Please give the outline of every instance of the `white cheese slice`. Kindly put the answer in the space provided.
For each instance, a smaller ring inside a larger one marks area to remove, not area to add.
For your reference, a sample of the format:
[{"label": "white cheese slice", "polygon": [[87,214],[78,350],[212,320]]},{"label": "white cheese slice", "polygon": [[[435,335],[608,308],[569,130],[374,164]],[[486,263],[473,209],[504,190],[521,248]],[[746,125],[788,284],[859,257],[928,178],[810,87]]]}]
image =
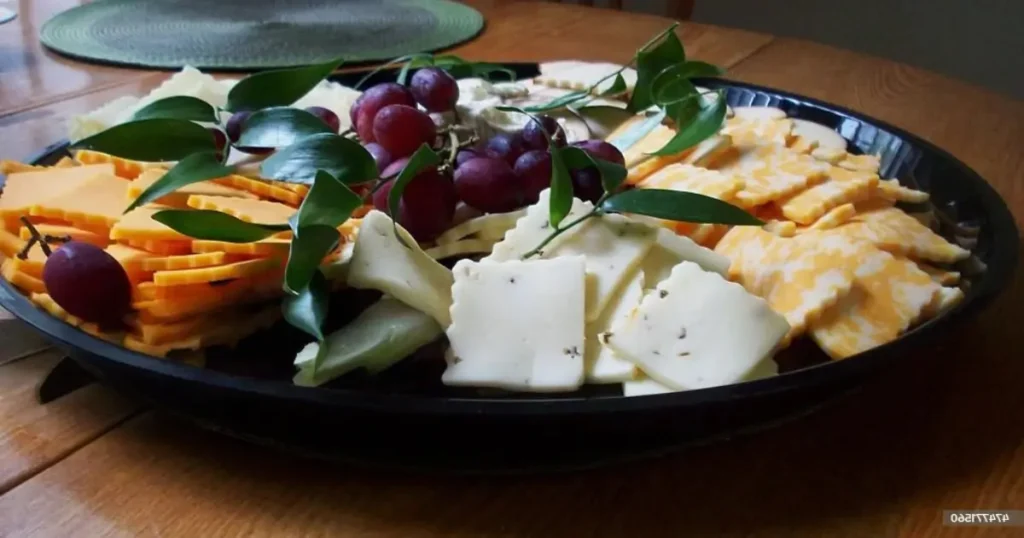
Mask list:
[{"label": "white cheese slice", "polygon": [[453,303],[451,309],[452,324],[446,330],[451,346],[450,362],[441,379],[446,385],[501,388],[508,390],[542,392],[575,390],[582,385],[584,377],[584,291],[585,267],[583,257],[576,256],[545,260],[490,262],[459,261],[454,267]]},{"label": "white cheese slice", "polygon": [[[654,380],[641,373],[634,379],[623,381],[623,396],[639,396],[657,394],[661,394],[678,391]],[[776,363],[771,359],[766,359],[755,366],[743,381],[755,380],[774,376],[778,374],[778,368]]]},{"label": "white cheese slice", "polygon": [[845,151],[847,148],[847,141],[838,132],[823,125],[808,120],[798,119],[792,119],[793,127],[792,133],[809,140],[817,142],[817,147],[838,151],[838,150]]},{"label": "white cheese slice", "polygon": [[439,245],[458,241],[485,230],[495,230],[492,232],[502,236],[516,225],[516,222],[526,214],[526,210],[518,210],[506,213],[494,213],[472,218],[442,233],[436,240]]},{"label": "white cheese slice", "polygon": [[776,107],[754,106],[739,106],[733,108],[734,117],[744,119],[783,119],[787,117],[784,111]]},{"label": "white cheese slice", "polygon": [[679,235],[666,228],[658,227],[656,242],[641,264],[645,277],[644,289],[650,289],[669,276],[673,268],[682,261],[688,261],[696,263],[705,270],[710,271],[726,276],[730,265],[730,260],[722,255],[699,245],[687,237]]},{"label": "white cheese slice", "polygon": [[463,240],[439,245],[426,249],[425,253],[432,258],[440,260],[451,257],[472,254],[490,253],[495,243],[492,241],[477,239],[465,239]]},{"label": "white cheese slice", "polygon": [[348,271],[348,284],[354,288],[379,290],[431,316],[443,327],[450,325],[450,315],[452,275],[450,271],[424,252],[408,232],[398,225],[397,230],[405,244],[404,246],[395,235],[395,226],[391,218],[378,210],[371,210],[363,219],[354,247]]},{"label": "white cheese slice", "polygon": [[[621,215],[604,215],[590,219],[561,235],[546,246],[538,256],[546,260],[565,256],[585,256],[587,271],[587,322],[596,320],[620,285],[639,265],[654,243],[656,235],[654,229],[645,224]],[[487,259],[499,261],[520,258],[541,243],[551,232],[548,216],[548,190],[542,192],[538,203],[528,208],[527,213],[495,248]],[[563,222],[571,222],[577,214],[581,215],[592,208],[591,204],[574,199],[573,209]]]},{"label": "white cheese slice", "polygon": [[636,369],[634,364],[619,357],[608,347],[600,341],[599,335],[609,330],[616,321],[627,319],[634,308],[638,306],[643,296],[644,275],[642,271],[635,271],[631,278],[618,290],[598,319],[586,324],[586,346],[585,350],[586,378],[587,383],[618,383],[632,379],[635,375]]},{"label": "white cheese slice", "polygon": [[729,384],[743,380],[772,353],[789,328],[784,318],[772,310],[764,300],[749,293],[740,285],[726,280],[719,274],[705,271],[694,262],[682,262],[674,268],[670,276],[644,297],[640,305],[628,319],[615,324],[602,338],[619,356],[635,363],[651,378],[669,387],[680,390],[697,389]]}]

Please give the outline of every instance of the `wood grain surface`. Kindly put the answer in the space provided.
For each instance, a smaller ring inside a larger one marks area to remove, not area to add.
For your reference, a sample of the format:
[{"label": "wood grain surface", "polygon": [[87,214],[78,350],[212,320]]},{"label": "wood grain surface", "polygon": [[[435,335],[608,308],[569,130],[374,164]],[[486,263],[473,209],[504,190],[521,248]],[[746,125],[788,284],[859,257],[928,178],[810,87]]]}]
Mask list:
[{"label": "wood grain surface", "polygon": [[[1024,312],[1024,282],[1019,278],[987,311],[952,331],[865,389],[808,417],[763,433],[654,460],[586,472],[541,476],[478,478],[402,474],[308,462],[218,436],[148,413],[123,423],[137,408],[96,386],[43,407],[34,402],[35,385],[57,358],[47,353],[0,366],[0,493],[0,537],[197,536],[484,537],[755,536],[860,537],[1019,536],[1021,529],[952,528],[941,525],[942,509],[1024,509],[1024,433],[1019,414],[1024,405],[1024,334],[1017,321]],[[804,42],[688,23],[681,33],[691,56],[731,67],[729,77],[806,94],[862,111],[921,135],[975,167],[1007,199],[1019,223],[1024,223],[1024,104],[966,84],[892,62]],[[121,70],[59,60],[39,50],[34,35],[44,15],[75,4],[70,0],[36,0],[27,27],[0,26],[0,47],[22,51],[20,58],[0,57],[0,158],[29,156],[64,136],[66,119],[126,93],[144,93],[167,75]],[[468,58],[496,60],[578,59],[625,61],[637,46],[670,22],[662,18],[569,6],[493,0],[470,2],[486,15],[489,25],[480,37],[457,51]]]}]

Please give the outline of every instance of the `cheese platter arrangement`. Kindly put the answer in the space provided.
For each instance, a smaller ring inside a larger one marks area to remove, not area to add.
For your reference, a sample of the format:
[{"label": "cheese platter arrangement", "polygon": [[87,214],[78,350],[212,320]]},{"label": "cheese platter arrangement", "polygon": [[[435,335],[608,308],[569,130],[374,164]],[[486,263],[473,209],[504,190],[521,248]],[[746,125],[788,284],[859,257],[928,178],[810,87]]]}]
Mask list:
[{"label": "cheese platter arrangement", "polygon": [[1004,203],[985,181],[951,155],[908,133],[848,110],[785,92],[729,81],[716,66],[688,59],[673,26],[642,46],[628,65],[568,60],[534,64],[480,64],[449,55],[414,54],[367,73],[334,74],[341,61],[226,80],[186,68],[144,97],[126,96],[69,122],[69,138],[29,162],[2,161],[0,305],[51,339],[97,379],[210,429],[312,456],[406,467],[477,471],[566,468],[655,453],[748,431],[808,412],[846,392],[900,359],[926,361],[928,341],[1002,290],[1016,265],[1017,229]]}]

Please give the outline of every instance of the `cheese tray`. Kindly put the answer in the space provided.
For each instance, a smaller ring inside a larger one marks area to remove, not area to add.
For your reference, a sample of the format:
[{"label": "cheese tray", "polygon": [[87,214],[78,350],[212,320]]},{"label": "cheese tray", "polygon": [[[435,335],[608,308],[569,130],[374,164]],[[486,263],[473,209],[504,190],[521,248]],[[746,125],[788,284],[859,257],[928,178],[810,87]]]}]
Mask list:
[{"label": "cheese tray", "polygon": [[[930,307],[922,303],[914,321],[877,345],[849,351],[847,342],[824,326],[839,299],[828,304],[796,335],[794,317],[784,307],[785,294],[758,293],[743,269],[744,250],[730,250],[732,244],[791,239],[794,245],[822,245],[831,240],[809,225],[836,212],[829,209],[804,222],[800,205],[773,204],[786,215],[756,213],[763,226],[735,226],[710,243],[691,227],[671,230],[690,239],[682,264],[675,260],[651,286],[643,278],[655,271],[647,254],[634,255],[614,282],[615,289],[635,288],[637,296],[630,311],[655,319],[687,319],[693,349],[711,349],[716,356],[751,356],[749,363],[694,372],[658,361],[658,351],[636,350],[651,339],[624,320],[596,336],[611,353],[597,360],[612,369],[592,373],[593,358],[572,377],[546,365],[521,382],[487,367],[487,349],[496,356],[514,347],[521,333],[546,342],[579,332],[580,348],[593,345],[583,327],[601,322],[602,312],[590,312],[594,303],[611,313],[628,291],[604,294],[596,304],[587,283],[564,275],[589,274],[585,256],[555,256],[534,263],[512,260],[529,249],[513,240],[528,233],[531,211],[546,217],[556,195],[545,189],[534,202],[508,209],[505,228],[478,253],[496,257],[512,251],[500,267],[459,255],[441,254],[438,266],[455,274],[450,299],[440,311],[422,293],[412,294],[379,283],[386,268],[360,278],[346,272],[347,284],[329,295],[323,348],[335,333],[359,340],[343,330],[376,310],[396,327],[409,305],[431,315],[412,318],[404,356],[382,368],[352,368],[323,380],[306,365],[322,360],[307,331],[278,318],[234,342],[203,349],[203,363],[153,355],[155,347],[130,346],[59,318],[5,278],[0,283],[0,305],[44,335],[99,381],[162,410],[212,430],[310,457],[398,468],[483,473],[572,469],[668,452],[687,445],[728,438],[804,415],[860,387],[867,379],[900,363],[923,368],[929,345],[989,301],[1006,285],[1016,265],[1018,237],[1014,221],[1002,200],[982,178],[946,152],[909,133],[852,111],[794,94],[717,77],[691,79],[704,92],[719,92],[729,114],[724,127],[736,147],[747,133],[731,124],[749,116],[801,127],[787,142],[793,147],[817,136],[811,123],[842,139],[843,149],[831,173],[866,156],[876,159],[871,188],[927,199],[885,205],[910,215],[930,214],[929,229],[953,246],[932,249],[940,258],[953,251],[957,257],[941,265],[946,284],[928,288]],[[390,219],[384,211],[371,209],[359,218],[359,234],[344,239],[383,261],[403,237],[395,227],[392,244],[371,242],[388,235]],[[636,190],[666,185],[703,162],[667,159],[635,181]],[[363,81],[363,73],[334,75],[329,79],[345,88],[370,87],[406,76],[397,68],[379,70]],[[544,85],[552,65],[503,64],[489,67],[511,71],[517,79]],[[54,165],[83,157],[63,141],[32,160],[31,165]],[[697,316],[676,303],[656,303],[670,294],[696,297],[699,289],[716,290]],[[404,237],[432,257],[459,225],[449,222],[437,238]],[[494,107],[474,120],[499,133],[511,112]],[[628,142],[622,152],[630,174],[653,162],[647,153],[630,152]],[[547,319],[508,336],[489,330],[533,319]],[[498,294],[490,281],[541,282]],[[636,224],[653,238],[658,225],[643,220],[611,229],[621,232]],[[750,346],[727,345],[731,329],[743,329]],[[417,328],[449,315],[444,333]],[[480,244],[482,227],[451,242]],[[613,128],[600,138],[621,142],[631,131]],[[868,253],[891,265],[896,258],[880,247]],[[559,117],[572,145],[575,120]],[[527,106],[512,94],[501,97],[502,106]],[[458,76],[463,96],[480,88],[462,83],[472,76]],[[706,337],[698,328],[705,319],[718,321]],[[855,217],[845,225],[875,233]],[[611,211],[595,221],[619,225]],[[578,352],[561,344],[568,365]],[[197,209],[191,199],[210,195],[199,191],[181,202]],[[956,298],[938,310],[937,303],[948,294]],[[641,249],[651,250],[658,240],[648,238]],[[667,343],[660,349],[690,355]],[[716,173],[731,170],[721,165],[707,166]],[[895,270],[881,280],[902,278]]]}]

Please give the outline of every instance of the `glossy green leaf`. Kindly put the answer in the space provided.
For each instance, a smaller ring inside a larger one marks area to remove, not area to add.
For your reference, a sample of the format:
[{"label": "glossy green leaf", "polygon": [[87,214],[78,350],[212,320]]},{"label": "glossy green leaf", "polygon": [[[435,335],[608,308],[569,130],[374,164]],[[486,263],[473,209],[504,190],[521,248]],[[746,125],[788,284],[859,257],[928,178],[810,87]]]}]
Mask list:
[{"label": "glossy green leaf", "polygon": [[128,122],[116,125],[72,144],[70,149],[89,149],[128,159],[153,162],[180,160],[194,153],[217,150],[213,134],[203,126],[191,121],[178,119],[156,118]]},{"label": "glossy green leaf", "polygon": [[293,144],[302,139],[316,134],[333,133],[326,123],[316,116],[304,110],[287,107],[274,107],[257,111],[246,120],[236,145],[240,147],[261,148],[282,148]]},{"label": "glossy green leaf", "polygon": [[340,240],[340,233],[336,227],[318,224],[298,228],[293,237],[290,246],[289,256],[285,270],[284,287],[289,293],[298,294],[309,284],[312,277],[317,272],[325,256],[337,246]]},{"label": "glossy green leaf", "polygon": [[169,97],[155,101],[135,112],[131,120],[156,119],[160,118],[167,119],[177,119],[211,123],[218,123],[218,117],[215,108],[204,100],[194,97],[185,95]]},{"label": "glossy green leaf", "polygon": [[685,62],[686,57],[683,45],[674,31],[667,31],[660,40],[639,51],[636,56],[637,81],[627,108],[635,113],[648,108],[654,103],[651,88],[652,83],[659,73],[670,66]]},{"label": "glossy green leaf", "polygon": [[526,112],[543,112],[562,108],[587,98],[591,95],[588,92],[578,91],[564,95],[544,104],[531,106],[523,108]]},{"label": "glossy green leaf", "polygon": [[288,224],[275,224],[271,225],[246,222],[225,213],[211,210],[188,210],[171,209],[156,212],[152,218],[180,233],[194,239],[238,243],[249,243],[259,241],[275,234],[289,229]]},{"label": "glossy green leaf", "polygon": [[142,192],[140,196],[129,205],[125,213],[137,207],[157,200],[162,197],[190,184],[227,176],[234,172],[234,167],[223,165],[214,152],[203,152],[190,155],[181,160],[155,182]]},{"label": "glossy green leaf", "polygon": [[[414,178],[423,170],[429,167],[438,165],[441,159],[427,144],[423,144],[414,152],[409,161],[395,179],[388,194],[388,212],[396,226],[399,216],[401,198],[407,185]],[[401,241],[401,237],[397,232],[396,235]]]},{"label": "glossy green leaf", "polygon": [[718,98],[711,104],[704,107],[687,123],[678,123],[677,132],[662,148],[651,155],[675,155],[692,147],[718,132],[721,128],[725,118],[727,106],[724,97],[720,94]]},{"label": "glossy green leaf", "polygon": [[611,213],[623,213],[638,214],[680,222],[705,223],[736,225],[763,225],[762,221],[738,207],[715,198],[695,193],[662,189],[630,189],[611,196],[601,206],[604,211]]},{"label": "glossy green leaf", "polygon": [[626,92],[628,88],[624,79],[621,73],[616,74],[613,84],[607,89],[601,92],[600,96],[615,96]]},{"label": "glossy green leaf", "polygon": [[306,137],[291,145],[280,149],[265,160],[260,167],[262,177],[277,180],[312,185],[318,170],[323,170],[347,185],[363,183],[376,179],[379,174],[373,157],[357,142],[335,134],[324,133]]},{"label": "glossy green leaf", "polygon": [[577,147],[564,147],[560,152],[566,166],[570,170],[593,166],[598,169],[604,191],[608,193],[613,193],[620,187],[627,177],[628,172],[626,168],[615,163],[595,158],[587,152]]},{"label": "glossy green leaf", "polygon": [[552,145],[549,149],[552,163],[552,175],[549,193],[549,222],[552,228],[556,229],[571,210],[573,197],[573,186],[568,166],[563,155],[564,151],[571,148],[558,148]]},{"label": "glossy green leaf", "polygon": [[616,137],[607,141],[621,151],[625,151],[637,143],[660,125],[666,116],[666,112],[662,110],[641,122],[634,125]]},{"label": "glossy green leaf", "polygon": [[294,217],[292,225],[293,230],[310,226],[321,225],[336,228],[342,224],[351,217],[353,211],[362,205],[362,199],[345,185],[329,174],[323,171],[319,171],[311,188]]},{"label": "glossy green leaf", "polygon": [[[312,276],[308,285],[302,289],[295,295],[286,295],[282,302],[282,310],[283,316],[288,323],[314,337],[319,342],[323,342],[324,338],[322,328],[328,312],[328,303],[330,292],[330,288],[326,278],[317,270]],[[313,366],[313,371],[316,371],[320,357],[319,355]],[[320,356],[326,351],[322,345]]]},{"label": "glossy green leaf", "polygon": [[250,75],[237,82],[228,93],[227,108],[231,112],[254,111],[270,107],[289,106],[305,95],[340,66],[343,62],[340,58],[326,62],[302,67],[264,71]]}]

